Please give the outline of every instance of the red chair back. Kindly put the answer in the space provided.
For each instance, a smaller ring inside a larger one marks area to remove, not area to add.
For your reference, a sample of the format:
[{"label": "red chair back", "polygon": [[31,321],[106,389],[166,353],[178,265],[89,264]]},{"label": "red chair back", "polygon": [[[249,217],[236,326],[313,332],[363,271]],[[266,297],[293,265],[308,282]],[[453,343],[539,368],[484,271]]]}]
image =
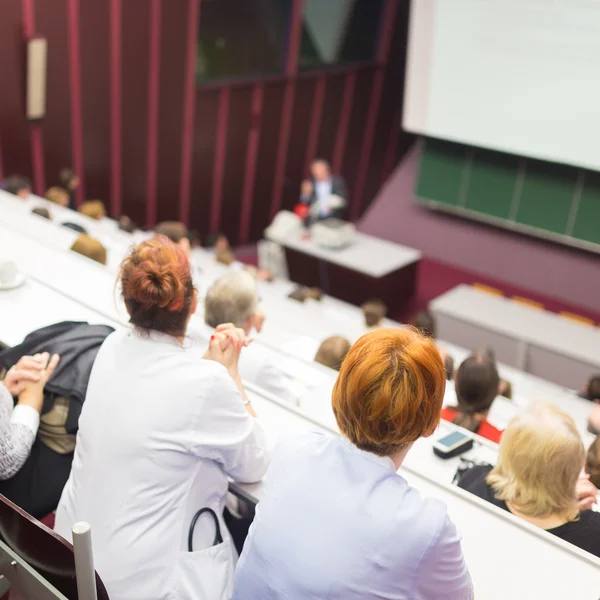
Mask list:
[{"label": "red chair back", "polygon": [[[41,523],[0,494],[0,539],[24,560],[45,579],[69,599],[79,600],[75,571],[75,566],[73,546],[52,530]],[[97,572],[96,574],[96,584],[98,600],[109,600],[109,596]]]}]

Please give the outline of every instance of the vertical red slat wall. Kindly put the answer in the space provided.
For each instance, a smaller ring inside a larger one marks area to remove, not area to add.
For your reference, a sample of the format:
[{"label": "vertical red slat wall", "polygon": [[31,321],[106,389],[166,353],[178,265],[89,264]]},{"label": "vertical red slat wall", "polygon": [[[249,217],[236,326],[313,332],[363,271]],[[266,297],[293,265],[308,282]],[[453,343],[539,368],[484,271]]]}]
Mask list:
[{"label": "vertical red slat wall", "polygon": [[[38,192],[55,183],[59,168],[71,165],[83,175],[77,200],[102,198],[112,215],[127,214],[143,226],[162,220],[182,219],[202,235],[223,229],[235,244],[256,240],[277,210],[293,207],[311,158],[324,156],[348,180],[353,217],[360,216],[395,163],[400,133],[396,125],[400,114],[408,9],[398,0],[386,0],[376,59],[372,64],[354,65],[304,73],[298,71],[304,0],[293,0],[284,72],[279,76],[204,85],[196,82],[196,55],[198,31],[202,24],[202,0],[106,0],[3,0],[0,28],[0,82],[0,177],[18,173],[33,178]],[[25,120],[25,39],[37,34],[48,39],[47,114],[39,123],[31,124]]]}]

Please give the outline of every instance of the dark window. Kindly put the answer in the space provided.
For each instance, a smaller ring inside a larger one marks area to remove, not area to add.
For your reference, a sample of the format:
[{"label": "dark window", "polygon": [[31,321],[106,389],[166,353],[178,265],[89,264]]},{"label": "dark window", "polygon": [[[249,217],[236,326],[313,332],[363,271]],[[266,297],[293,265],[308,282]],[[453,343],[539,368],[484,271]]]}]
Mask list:
[{"label": "dark window", "polygon": [[201,3],[197,63],[197,76],[198,82],[222,78],[234,78],[258,75],[280,74],[284,72],[291,16],[292,0],[205,0]]},{"label": "dark window", "polygon": [[299,67],[303,69],[375,60],[376,51],[384,0],[304,0],[302,35],[299,62]]}]

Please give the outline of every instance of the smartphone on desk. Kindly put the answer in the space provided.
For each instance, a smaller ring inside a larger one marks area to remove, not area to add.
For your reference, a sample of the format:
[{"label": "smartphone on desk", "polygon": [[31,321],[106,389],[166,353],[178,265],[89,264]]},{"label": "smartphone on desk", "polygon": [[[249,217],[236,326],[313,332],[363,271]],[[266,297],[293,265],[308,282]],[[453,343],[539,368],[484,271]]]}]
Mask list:
[{"label": "smartphone on desk", "polygon": [[474,443],[473,437],[459,431],[454,431],[434,441],[433,446],[433,450],[436,455],[442,458],[447,459],[457,456],[466,452],[472,448]]}]

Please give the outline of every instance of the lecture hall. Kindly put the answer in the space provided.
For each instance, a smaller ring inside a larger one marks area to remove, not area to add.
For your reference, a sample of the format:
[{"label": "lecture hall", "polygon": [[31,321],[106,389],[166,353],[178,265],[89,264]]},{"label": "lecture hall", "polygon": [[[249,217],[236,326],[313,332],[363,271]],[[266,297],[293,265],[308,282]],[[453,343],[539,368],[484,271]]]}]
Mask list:
[{"label": "lecture hall", "polygon": [[600,591],[600,0],[0,0],[0,600],[599,600]]}]

